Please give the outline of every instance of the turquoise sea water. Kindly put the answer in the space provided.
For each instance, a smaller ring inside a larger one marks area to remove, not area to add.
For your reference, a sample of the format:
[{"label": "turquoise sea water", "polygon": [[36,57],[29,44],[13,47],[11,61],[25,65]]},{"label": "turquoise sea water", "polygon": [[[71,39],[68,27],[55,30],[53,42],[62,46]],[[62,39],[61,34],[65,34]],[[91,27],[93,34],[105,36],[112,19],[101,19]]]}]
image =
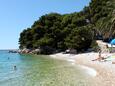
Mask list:
[{"label": "turquoise sea water", "polygon": [[[23,55],[11,53],[8,53],[8,51],[0,51],[0,86],[90,86],[91,83],[90,82],[91,77],[84,72],[86,71],[83,71],[79,68],[76,66],[74,66],[70,63],[66,61],[53,59],[48,57],[48,56],[27,55]],[[16,66],[16,68],[14,71],[14,66]]]}]

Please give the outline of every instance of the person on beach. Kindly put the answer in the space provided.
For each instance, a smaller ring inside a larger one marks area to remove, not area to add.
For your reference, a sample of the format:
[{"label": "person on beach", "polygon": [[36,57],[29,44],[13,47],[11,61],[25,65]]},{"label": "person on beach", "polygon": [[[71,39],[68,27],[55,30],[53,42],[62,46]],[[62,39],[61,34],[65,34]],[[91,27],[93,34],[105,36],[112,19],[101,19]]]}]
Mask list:
[{"label": "person on beach", "polygon": [[96,60],[100,61],[105,59],[105,58],[101,56],[101,51],[102,53],[101,49],[99,49],[99,53],[98,58],[97,58],[91,61],[98,61]]},{"label": "person on beach", "polygon": [[115,64],[115,62],[112,62],[112,64]]},{"label": "person on beach", "polygon": [[107,53],[111,53],[111,49],[109,48],[107,44],[106,45]]}]

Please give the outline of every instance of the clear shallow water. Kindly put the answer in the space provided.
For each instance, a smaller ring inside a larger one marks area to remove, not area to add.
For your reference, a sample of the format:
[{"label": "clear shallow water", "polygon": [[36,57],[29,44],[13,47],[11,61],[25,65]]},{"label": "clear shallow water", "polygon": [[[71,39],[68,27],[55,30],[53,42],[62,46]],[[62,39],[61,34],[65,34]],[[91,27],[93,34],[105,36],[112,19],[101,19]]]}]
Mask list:
[{"label": "clear shallow water", "polygon": [[[9,53],[6,51],[0,51],[0,86],[92,86],[91,83],[91,81],[92,77],[86,74],[85,71],[81,70],[79,67],[75,66],[72,65],[72,64],[65,61],[52,59],[53,58],[48,58],[48,56],[42,56],[28,55],[24,55]],[[17,70],[14,70],[14,66],[18,67],[17,68]]]}]

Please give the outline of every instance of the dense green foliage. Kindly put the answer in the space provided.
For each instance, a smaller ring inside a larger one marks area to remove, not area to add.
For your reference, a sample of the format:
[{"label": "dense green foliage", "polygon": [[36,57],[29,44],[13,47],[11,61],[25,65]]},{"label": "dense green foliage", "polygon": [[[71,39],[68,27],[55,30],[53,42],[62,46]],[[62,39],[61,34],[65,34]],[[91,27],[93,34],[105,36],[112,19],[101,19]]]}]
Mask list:
[{"label": "dense green foliage", "polygon": [[61,50],[64,50],[68,48],[74,48],[78,50],[85,49],[86,49],[90,46],[92,39],[91,35],[92,35],[90,26],[86,21],[85,17],[83,16],[79,13],[74,13],[70,15],[71,14],[62,15],[55,13],[52,13],[45,15],[41,17],[40,18],[38,21],[35,21],[31,28],[29,28],[23,31],[20,35],[20,41],[19,39],[20,44],[20,48],[27,48],[34,49],[36,48],[48,46],[48,47]]},{"label": "dense green foliage", "polygon": [[113,0],[93,0],[89,3],[91,4],[87,7],[84,7],[83,11],[76,13],[76,12],[74,13],[62,15],[57,13],[52,13],[44,15],[39,18],[39,20],[35,21],[33,25],[29,28],[25,29],[20,35],[19,41],[20,47],[21,49],[25,48],[34,49],[41,47],[49,47],[57,50],[64,50],[69,48],[73,48],[78,50],[79,51],[88,49],[92,44],[93,43],[95,44],[93,40],[94,40],[100,36],[103,37],[104,40],[106,40],[110,38],[115,37],[115,1]]},{"label": "dense green foliage", "polygon": [[102,35],[103,39],[106,40],[110,39],[115,37],[115,0],[92,0],[92,2],[91,2],[89,7],[90,11],[89,9],[90,15],[90,20],[93,25],[94,23],[94,28],[96,29],[98,36],[99,34]]}]

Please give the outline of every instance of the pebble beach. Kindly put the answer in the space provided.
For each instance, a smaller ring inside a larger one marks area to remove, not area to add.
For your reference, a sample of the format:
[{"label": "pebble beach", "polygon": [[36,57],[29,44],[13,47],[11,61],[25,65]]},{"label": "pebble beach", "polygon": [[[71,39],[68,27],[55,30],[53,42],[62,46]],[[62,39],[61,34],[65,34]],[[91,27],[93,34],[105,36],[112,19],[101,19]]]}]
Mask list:
[{"label": "pebble beach", "polygon": [[[98,57],[98,53],[91,52],[89,53],[78,54],[74,55],[70,54],[65,54],[61,53],[50,55],[50,57],[58,59],[66,60],[72,63],[73,64],[77,65],[81,65],[82,68],[84,68],[89,71],[89,72],[94,78],[93,77],[94,81],[93,79],[94,83],[93,81],[94,85],[92,86],[115,86],[115,64],[113,64],[111,63],[115,61],[113,58],[113,60],[103,61],[91,61],[97,58]],[[111,56],[114,54],[110,54],[107,53],[103,54],[101,55],[103,56]]]}]

